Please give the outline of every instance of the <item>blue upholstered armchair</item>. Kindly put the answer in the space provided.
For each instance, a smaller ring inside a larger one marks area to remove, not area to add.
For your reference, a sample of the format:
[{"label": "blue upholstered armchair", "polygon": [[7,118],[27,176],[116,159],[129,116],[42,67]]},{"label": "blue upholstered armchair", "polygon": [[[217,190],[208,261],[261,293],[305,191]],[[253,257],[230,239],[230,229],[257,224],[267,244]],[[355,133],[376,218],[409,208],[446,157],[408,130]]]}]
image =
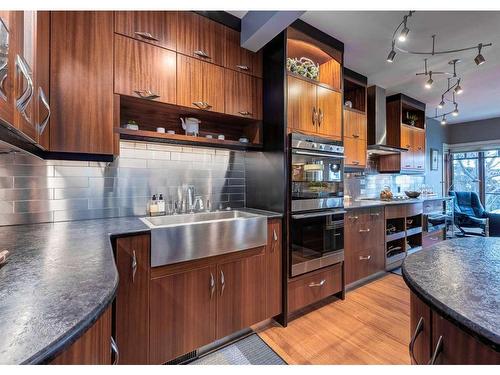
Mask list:
[{"label": "blue upholstered armchair", "polygon": [[456,192],[450,191],[449,195],[454,197],[454,212],[455,224],[463,234],[471,234],[476,235],[479,233],[467,232],[463,228],[478,228],[482,229],[481,235],[499,237],[500,235],[500,214],[496,214],[485,211],[476,192]]}]

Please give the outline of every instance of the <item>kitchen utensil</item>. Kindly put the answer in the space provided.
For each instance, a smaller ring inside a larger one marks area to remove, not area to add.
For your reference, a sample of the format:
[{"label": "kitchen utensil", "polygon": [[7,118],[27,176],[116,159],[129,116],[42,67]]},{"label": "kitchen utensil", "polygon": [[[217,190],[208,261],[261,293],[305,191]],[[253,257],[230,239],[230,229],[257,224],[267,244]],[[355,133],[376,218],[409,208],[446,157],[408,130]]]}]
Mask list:
[{"label": "kitchen utensil", "polygon": [[345,103],[345,107],[350,108],[352,108],[352,102],[350,101],[346,101]]},{"label": "kitchen utensil", "polygon": [[165,133],[165,128],[161,127],[157,127],[156,130],[158,133]]},{"label": "kitchen utensil", "polygon": [[218,135],[218,140],[225,140],[225,136],[223,135]]},{"label": "kitchen utensil", "polygon": [[205,136],[207,139],[213,139],[213,136],[209,134]]},{"label": "kitchen utensil", "polygon": [[242,143],[249,143],[249,142],[248,138],[243,137],[239,139],[239,142]]},{"label": "kitchen utensil", "polygon": [[167,134],[175,134],[175,131],[173,130],[169,130],[168,129]]},{"label": "kitchen utensil", "polygon": [[186,135],[191,136],[198,136],[199,132],[199,126],[201,122],[201,121],[193,117],[188,117],[186,118],[180,118],[182,125],[182,127],[185,131]]},{"label": "kitchen utensil", "polygon": [[415,198],[419,197],[421,193],[417,191],[405,191],[405,194],[410,198]]},{"label": "kitchen utensil", "polygon": [[125,123],[125,128],[131,130],[139,130],[139,125],[134,121],[129,121],[126,125]]}]

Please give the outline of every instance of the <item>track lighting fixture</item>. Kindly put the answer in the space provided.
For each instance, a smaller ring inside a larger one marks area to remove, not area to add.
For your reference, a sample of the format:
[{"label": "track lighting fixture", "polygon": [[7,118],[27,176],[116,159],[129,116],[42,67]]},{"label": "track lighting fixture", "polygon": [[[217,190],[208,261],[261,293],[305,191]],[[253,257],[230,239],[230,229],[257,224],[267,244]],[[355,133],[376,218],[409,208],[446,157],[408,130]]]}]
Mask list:
[{"label": "track lighting fixture", "polygon": [[445,125],[447,124],[446,117],[447,116],[443,115],[440,123],[442,124],[440,125]]},{"label": "track lighting fixture", "polygon": [[478,46],[478,54],[474,59],[475,62],[477,66],[484,64],[486,61],[481,52],[483,45],[481,42]]},{"label": "track lighting fixture", "polygon": [[462,87],[460,85],[460,79],[458,79],[457,84],[454,90],[454,92],[458,95],[460,95],[463,91]]},{"label": "track lighting fixture", "polygon": [[441,101],[438,105],[438,108],[441,109],[445,106],[444,97],[443,95]]},{"label": "track lighting fixture", "polygon": [[430,89],[432,87],[433,81],[432,76],[432,72],[433,71],[429,72],[429,78],[425,84],[425,88],[428,89]]},{"label": "track lighting fixture", "polygon": [[396,55],[396,53],[394,49],[395,43],[393,40],[392,44],[392,48],[388,55],[387,60],[387,62],[391,63],[393,62]]},{"label": "track lighting fixture", "polygon": [[453,116],[456,117],[459,115],[458,104],[459,103],[455,103],[455,108],[452,113]]},{"label": "track lighting fixture", "polygon": [[403,28],[400,33],[398,39],[401,42],[405,42],[408,36],[410,30],[408,29],[407,24],[407,20],[408,16],[405,16],[403,22]]}]

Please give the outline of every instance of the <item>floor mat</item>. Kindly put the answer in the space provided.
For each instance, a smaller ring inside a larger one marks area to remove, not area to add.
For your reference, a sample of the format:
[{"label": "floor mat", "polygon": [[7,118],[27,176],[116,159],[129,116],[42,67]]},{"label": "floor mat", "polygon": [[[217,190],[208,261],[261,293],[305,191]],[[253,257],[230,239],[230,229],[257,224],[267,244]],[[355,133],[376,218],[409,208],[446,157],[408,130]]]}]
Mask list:
[{"label": "floor mat", "polygon": [[188,364],[192,365],[286,365],[286,363],[255,333],[207,355]]}]

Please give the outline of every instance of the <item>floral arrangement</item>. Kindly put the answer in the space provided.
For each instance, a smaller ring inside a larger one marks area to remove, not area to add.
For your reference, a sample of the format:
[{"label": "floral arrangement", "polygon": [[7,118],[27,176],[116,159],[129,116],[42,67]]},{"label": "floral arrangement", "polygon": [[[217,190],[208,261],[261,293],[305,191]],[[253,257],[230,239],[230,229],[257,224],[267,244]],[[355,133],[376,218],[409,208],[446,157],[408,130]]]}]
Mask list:
[{"label": "floral arrangement", "polygon": [[319,64],[315,64],[311,59],[304,57],[299,58],[287,58],[287,68],[290,72],[298,74],[310,79],[318,80],[319,76]]}]

